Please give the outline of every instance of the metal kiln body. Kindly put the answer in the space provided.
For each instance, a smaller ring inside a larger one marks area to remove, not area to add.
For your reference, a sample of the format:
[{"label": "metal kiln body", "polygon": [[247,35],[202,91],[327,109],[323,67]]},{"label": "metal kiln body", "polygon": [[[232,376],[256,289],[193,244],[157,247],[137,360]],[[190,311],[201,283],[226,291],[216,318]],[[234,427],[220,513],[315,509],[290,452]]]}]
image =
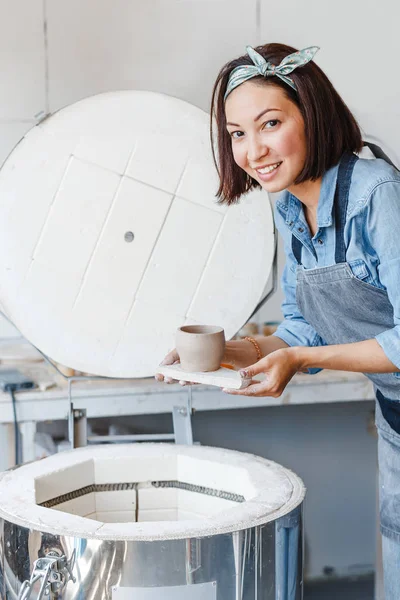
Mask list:
[{"label": "metal kiln body", "polygon": [[[40,598],[40,586],[44,587],[44,575],[33,585],[28,584],[48,566],[37,559],[60,557],[49,572],[54,581],[47,589],[50,598],[79,600],[300,600],[302,595],[302,507],[304,488],[298,476],[275,463],[246,454],[210,448],[144,444],[139,446],[97,447],[76,450],[25,466],[5,474],[0,482],[1,551],[0,566],[0,598],[4,600],[12,598]],[[139,522],[111,522],[130,518],[129,511],[133,511]],[[129,510],[115,510],[124,503]],[[97,512],[83,515],[95,506]],[[54,498],[55,489],[64,493]]]}]

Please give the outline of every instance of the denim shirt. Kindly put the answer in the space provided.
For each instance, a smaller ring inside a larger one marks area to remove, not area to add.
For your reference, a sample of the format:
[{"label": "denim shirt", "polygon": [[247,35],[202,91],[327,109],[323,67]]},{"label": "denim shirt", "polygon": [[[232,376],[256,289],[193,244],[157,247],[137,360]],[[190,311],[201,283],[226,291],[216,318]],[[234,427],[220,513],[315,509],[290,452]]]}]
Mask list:
[{"label": "denim shirt", "polygon": [[[381,159],[360,159],[355,166],[350,189],[346,224],[344,233],[347,250],[346,259],[354,275],[366,283],[385,290],[394,310],[394,327],[379,334],[376,339],[391,362],[400,370],[400,172]],[[283,192],[277,200],[275,208],[275,219],[276,225],[284,240],[286,263],[282,278],[284,297],[282,308],[284,319],[275,334],[290,346],[318,346],[325,345],[324,341],[302,316],[296,304],[296,275],[297,263],[291,249],[292,232],[302,243],[302,262],[305,270],[335,265],[335,229],[333,205],[338,169],[338,165],[326,171],[323,177],[317,211],[317,233],[312,237],[300,201],[288,191]]]}]

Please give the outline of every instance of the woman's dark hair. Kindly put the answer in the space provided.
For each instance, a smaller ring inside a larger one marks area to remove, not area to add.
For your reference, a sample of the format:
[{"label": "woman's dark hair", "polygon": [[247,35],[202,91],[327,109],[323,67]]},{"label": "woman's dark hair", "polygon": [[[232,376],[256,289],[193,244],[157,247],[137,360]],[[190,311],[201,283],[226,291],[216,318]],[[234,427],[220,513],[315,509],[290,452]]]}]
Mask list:
[{"label": "woman's dark hair", "polygon": [[[286,96],[298,106],[304,120],[306,141],[306,159],[303,169],[295,181],[296,185],[307,180],[315,180],[323,175],[328,169],[337,164],[345,152],[360,152],[362,145],[362,139],[359,127],[354,117],[325,74],[312,60],[305,65],[294,70],[290,75],[296,86],[297,92],[277,77],[255,77],[249,81],[262,85],[273,85],[282,88]],[[226,128],[225,105],[224,96],[231,71],[238,66],[253,64],[249,56],[245,55],[226,64],[219,73],[212,93],[211,110],[211,139],[214,161],[219,175],[220,183],[217,195],[221,203],[231,204],[237,201],[241,195],[256,187],[260,187],[257,181],[252,178],[234,162],[230,136]],[[254,48],[257,52],[274,65],[278,65],[287,55],[296,52],[295,48],[281,44],[272,43]],[[213,123],[215,118],[216,132],[216,141]]]}]

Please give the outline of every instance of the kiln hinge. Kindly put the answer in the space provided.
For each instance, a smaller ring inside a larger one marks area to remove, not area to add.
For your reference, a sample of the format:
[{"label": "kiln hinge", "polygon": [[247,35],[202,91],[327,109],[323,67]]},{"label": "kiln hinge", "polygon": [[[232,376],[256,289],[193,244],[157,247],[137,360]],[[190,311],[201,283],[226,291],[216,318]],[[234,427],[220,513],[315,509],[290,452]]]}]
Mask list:
[{"label": "kiln hinge", "polygon": [[36,584],[40,581],[40,589],[36,596],[37,600],[41,600],[45,597],[53,598],[53,594],[58,594],[65,586],[70,579],[75,583],[76,580],[72,573],[75,562],[75,549],[69,561],[65,555],[60,556],[54,552],[50,552],[44,557],[37,559],[34,563],[33,571],[30,579],[23,582],[18,596],[18,600],[29,600]]}]

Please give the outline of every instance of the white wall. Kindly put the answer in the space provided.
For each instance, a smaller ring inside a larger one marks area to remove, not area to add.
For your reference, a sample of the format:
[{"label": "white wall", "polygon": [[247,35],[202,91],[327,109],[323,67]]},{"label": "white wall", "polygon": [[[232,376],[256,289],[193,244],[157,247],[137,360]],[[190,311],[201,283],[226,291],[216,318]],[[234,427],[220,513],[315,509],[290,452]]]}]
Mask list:
[{"label": "white wall", "polygon": [[[400,124],[398,102],[400,87],[397,60],[399,53],[398,23],[400,10],[395,0],[382,0],[378,3],[367,0],[286,0],[282,2],[261,0],[0,0],[0,163],[24,134],[41,116],[91,94],[118,89],[148,89],[177,96],[207,110],[213,81],[222,63],[244,52],[245,45],[276,41],[288,43],[297,47],[321,45],[315,60],[324,69],[356,115],[368,137],[383,141],[387,150],[400,165]],[[254,433],[256,419],[250,415],[247,425],[239,417],[236,425],[217,434],[217,438],[229,446],[267,454],[289,464],[283,448],[293,457],[302,456],[299,447],[305,448],[304,461],[292,466],[312,483],[323,462],[309,464],[306,454],[319,455],[321,440],[325,440],[339,487],[341,483],[339,464],[349,466],[349,454],[352,459],[353,474],[363,473],[351,502],[352,544],[345,544],[346,554],[341,551],[343,541],[332,544],[330,538],[344,533],[350,517],[345,502],[335,514],[336,488],[325,499],[327,520],[322,524],[312,516],[322,500],[315,494],[311,500],[312,509],[308,513],[308,541],[313,548],[311,574],[320,574],[322,565],[331,564],[343,573],[355,563],[372,565],[373,509],[370,505],[375,467],[371,462],[372,451],[365,439],[365,431],[334,429],[328,415],[315,421],[313,409],[307,408],[311,425],[300,435],[303,425],[299,422],[294,436],[293,422],[286,419],[263,440],[263,426]],[[280,319],[280,296],[278,292],[261,311],[259,321]],[[368,497],[369,510],[363,522],[356,527],[356,506]],[[0,322],[0,337],[17,335],[8,325]],[[228,417],[221,414],[211,420],[220,432]],[[310,449],[310,432],[313,426],[318,428],[314,450]],[[353,454],[353,449],[361,447],[365,442],[369,452]]]}]

